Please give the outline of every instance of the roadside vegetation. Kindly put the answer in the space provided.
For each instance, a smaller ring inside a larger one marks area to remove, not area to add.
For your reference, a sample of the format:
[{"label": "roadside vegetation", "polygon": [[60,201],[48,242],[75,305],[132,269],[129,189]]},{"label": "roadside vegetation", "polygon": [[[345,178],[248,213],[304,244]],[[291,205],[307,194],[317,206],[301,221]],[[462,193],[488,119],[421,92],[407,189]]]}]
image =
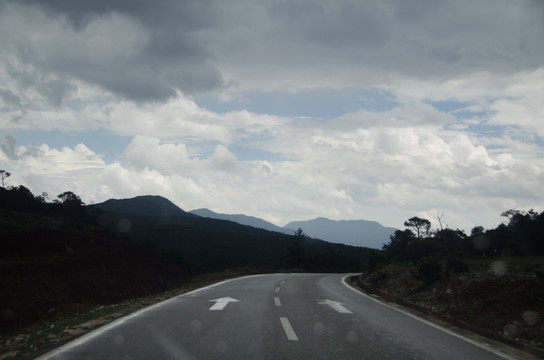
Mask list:
[{"label": "roadside vegetation", "polygon": [[396,302],[453,322],[477,332],[530,350],[539,355],[544,355],[544,212],[509,210],[502,214],[508,221],[493,229],[486,230],[482,227],[474,227],[469,235],[458,229],[442,228],[432,231],[430,220],[414,217],[405,222],[406,229],[396,231],[382,249],[373,251],[369,256],[363,273],[353,279],[355,284],[369,292],[377,294],[390,301]]}]

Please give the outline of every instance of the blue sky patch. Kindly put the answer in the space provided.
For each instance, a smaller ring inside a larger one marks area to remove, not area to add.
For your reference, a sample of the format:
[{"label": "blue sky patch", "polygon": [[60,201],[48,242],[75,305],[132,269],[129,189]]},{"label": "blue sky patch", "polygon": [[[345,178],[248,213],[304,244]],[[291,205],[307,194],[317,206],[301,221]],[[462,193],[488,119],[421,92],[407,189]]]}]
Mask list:
[{"label": "blue sky patch", "polygon": [[302,91],[297,93],[281,92],[259,92],[243,94],[245,100],[241,101],[222,102],[216,96],[206,95],[197,97],[193,100],[200,106],[218,113],[245,110],[256,113],[267,114],[272,114],[285,117],[310,117],[317,120],[328,120],[363,109],[370,111],[386,111],[392,109],[399,104],[395,100],[393,95],[384,91],[356,89],[349,88],[340,90],[326,89]]}]

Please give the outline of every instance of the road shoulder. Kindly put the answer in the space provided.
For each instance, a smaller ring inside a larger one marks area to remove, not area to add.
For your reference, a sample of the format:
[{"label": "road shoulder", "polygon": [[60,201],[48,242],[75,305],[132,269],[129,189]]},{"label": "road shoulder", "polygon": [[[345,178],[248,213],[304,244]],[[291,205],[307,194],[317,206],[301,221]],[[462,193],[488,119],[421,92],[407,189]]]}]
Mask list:
[{"label": "road shoulder", "polygon": [[533,360],[544,359],[544,351],[507,339],[504,339],[484,329],[479,329],[460,321],[443,316],[440,314],[424,309],[388,294],[373,291],[354,280],[358,276],[352,276],[343,277],[343,283],[349,288],[377,302],[401,312],[409,316],[424,322],[434,327],[470,342],[489,351],[493,352],[508,359],[514,359]]}]

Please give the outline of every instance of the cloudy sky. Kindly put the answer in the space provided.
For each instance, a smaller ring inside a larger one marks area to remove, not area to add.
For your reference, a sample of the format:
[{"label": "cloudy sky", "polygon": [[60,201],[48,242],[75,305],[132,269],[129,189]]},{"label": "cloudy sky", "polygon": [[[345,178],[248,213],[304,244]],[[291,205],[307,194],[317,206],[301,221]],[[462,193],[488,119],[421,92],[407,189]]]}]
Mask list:
[{"label": "cloudy sky", "polygon": [[504,220],[499,214],[511,208],[544,210],[544,2],[540,0],[367,0],[166,0],[158,1],[136,0],[0,0],[0,168],[12,173],[6,184],[28,186],[35,194],[50,193],[50,200],[63,191],[74,191],[86,204],[147,194],[163,195],[185,210],[205,207],[221,213],[245,213],[279,224],[322,216],[334,219],[367,219],[398,228],[411,216],[426,217],[437,228],[439,215],[444,225],[469,231],[474,226],[494,227]]}]

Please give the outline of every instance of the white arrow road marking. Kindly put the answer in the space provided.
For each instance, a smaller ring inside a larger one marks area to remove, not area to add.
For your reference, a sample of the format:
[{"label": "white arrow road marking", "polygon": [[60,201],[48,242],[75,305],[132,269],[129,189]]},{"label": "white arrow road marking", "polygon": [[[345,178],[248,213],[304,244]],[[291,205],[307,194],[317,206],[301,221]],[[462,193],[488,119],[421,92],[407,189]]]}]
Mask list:
[{"label": "white arrow road marking", "polygon": [[283,328],[287,336],[288,340],[294,341],[298,341],[299,339],[294,331],[287,317],[280,317],[280,320]]},{"label": "white arrow road marking", "polygon": [[209,308],[209,310],[214,311],[218,311],[222,310],[226,307],[228,303],[233,302],[238,302],[240,301],[230,297],[225,297],[217,299],[213,300],[210,300],[210,302],[216,302],[214,305]]},{"label": "white arrow road marking", "polygon": [[348,314],[353,313],[345,307],[341,303],[331,300],[326,299],[326,300],[321,301],[317,304],[325,304],[330,306],[339,313],[346,314]]}]

